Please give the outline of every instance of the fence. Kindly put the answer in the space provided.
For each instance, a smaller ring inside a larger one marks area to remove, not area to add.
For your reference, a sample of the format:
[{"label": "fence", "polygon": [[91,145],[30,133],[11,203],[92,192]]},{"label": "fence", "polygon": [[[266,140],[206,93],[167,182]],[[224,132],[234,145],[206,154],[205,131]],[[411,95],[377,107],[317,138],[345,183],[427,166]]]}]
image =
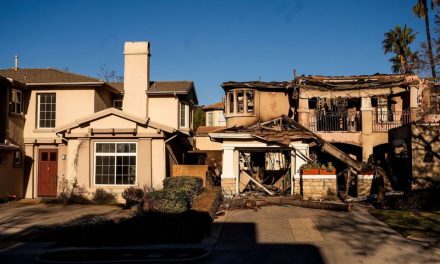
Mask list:
[{"label": "fence", "polygon": [[309,116],[309,129],[314,132],[321,131],[362,131],[361,123],[362,125],[360,113],[340,113],[324,112],[326,113],[321,113],[314,115]]},{"label": "fence", "polygon": [[388,131],[389,130],[406,124],[410,123],[410,115],[409,111],[391,111],[385,110],[387,111],[377,111],[373,112],[373,131],[378,132]]}]

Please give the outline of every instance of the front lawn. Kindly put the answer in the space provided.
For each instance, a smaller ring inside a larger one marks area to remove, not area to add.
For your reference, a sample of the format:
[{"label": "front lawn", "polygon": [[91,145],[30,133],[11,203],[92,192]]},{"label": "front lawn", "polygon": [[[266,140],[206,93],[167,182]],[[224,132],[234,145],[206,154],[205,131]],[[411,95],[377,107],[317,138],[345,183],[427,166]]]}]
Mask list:
[{"label": "front lawn", "polygon": [[406,237],[431,238],[433,237],[436,238],[440,237],[440,211],[434,211],[430,212],[426,211],[406,211],[392,210],[374,209],[369,212],[379,219],[383,221],[388,225]]}]

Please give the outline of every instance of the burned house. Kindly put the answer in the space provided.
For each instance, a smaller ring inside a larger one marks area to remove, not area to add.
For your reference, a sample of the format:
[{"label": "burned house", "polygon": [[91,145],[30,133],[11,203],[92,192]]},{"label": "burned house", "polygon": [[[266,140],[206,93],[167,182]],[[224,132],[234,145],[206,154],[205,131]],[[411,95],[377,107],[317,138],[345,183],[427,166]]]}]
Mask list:
[{"label": "burned house", "polygon": [[[224,193],[231,195],[237,194],[254,187],[269,194],[280,193],[300,194],[304,197],[319,198],[334,194],[337,190],[337,182],[342,173],[355,175],[357,196],[369,194],[373,177],[372,173],[363,171],[362,164],[374,153],[381,159],[385,159],[385,151],[388,147],[388,130],[410,123],[416,118],[419,105],[422,83],[418,76],[396,75],[366,75],[343,77],[311,76],[302,76],[288,82],[226,82],[222,84],[226,97],[225,106],[226,130],[209,133],[211,140],[221,143],[223,152],[223,170],[221,178]],[[319,161],[322,172],[303,173],[301,165],[314,162],[315,170]]]}]

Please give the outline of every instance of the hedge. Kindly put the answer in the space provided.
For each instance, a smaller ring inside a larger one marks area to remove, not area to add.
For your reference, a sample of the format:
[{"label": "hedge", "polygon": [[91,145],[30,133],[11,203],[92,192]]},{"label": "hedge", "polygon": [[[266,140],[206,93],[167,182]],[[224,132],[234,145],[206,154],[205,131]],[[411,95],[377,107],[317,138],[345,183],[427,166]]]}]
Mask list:
[{"label": "hedge", "polygon": [[165,189],[146,193],[144,200],[144,211],[154,211],[164,213],[181,213],[191,208],[192,200],[193,195],[188,193],[188,190],[183,188],[176,188],[172,189]]},{"label": "hedge", "polygon": [[203,189],[203,181],[201,177],[191,176],[180,176],[178,177],[169,177],[164,179],[163,183],[164,189],[184,189],[194,195],[197,195],[201,193]]}]

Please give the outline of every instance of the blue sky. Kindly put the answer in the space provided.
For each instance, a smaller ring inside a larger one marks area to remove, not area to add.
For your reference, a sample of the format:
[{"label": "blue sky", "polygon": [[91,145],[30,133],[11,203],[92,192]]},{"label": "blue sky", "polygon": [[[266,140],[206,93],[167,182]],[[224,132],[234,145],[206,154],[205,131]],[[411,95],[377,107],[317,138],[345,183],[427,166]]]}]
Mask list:
[{"label": "blue sky", "polygon": [[223,94],[220,84],[225,81],[247,81],[251,80],[274,81],[293,79],[293,68],[297,69],[297,74],[348,75],[359,74],[390,73],[389,55],[384,55],[381,43],[385,32],[397,25],[407,24],[417,32],[417,41],[425,40],[424,22],[411,15],[411,7],[417,0],[294,0],[204,1],[200,0],[176,1],[167,0],[146,1],[114,0],[40,1],[0,0],[0,68],[12,68],[14,54],[19,54],[21,68],[67,68],[71,71],[96,77],[101,66],[105,64],[111,69],[123,74],[123,41],[151,41],[151,80],[194,80],[201,105],[220,101]]}]

